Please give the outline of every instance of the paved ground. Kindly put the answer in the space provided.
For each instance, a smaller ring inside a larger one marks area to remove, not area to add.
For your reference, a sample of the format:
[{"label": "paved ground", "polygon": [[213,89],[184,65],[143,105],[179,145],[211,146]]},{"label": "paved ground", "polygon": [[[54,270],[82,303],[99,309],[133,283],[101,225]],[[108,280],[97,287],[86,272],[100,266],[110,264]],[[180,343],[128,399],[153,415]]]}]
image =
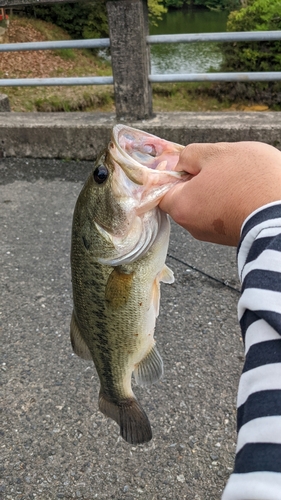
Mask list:
[{"label": "paved ground", "polygon": [[237,385],[243,361],[242,344],[236,318],[237,291],[191,268],[195,267],[239,290],[234,249],[195,242],[179,227],[173,226],[168,262],[176,277],[175,285],[162,285],[161,311],[157,327],[157,342],[165,364],[165,379],[150,389],[136,388],[136,392],[149,415],[154,436],[150,444],[132,447],[119,438],[117,424],[103,417],[97,408],[98,382],[94,366],[73,355],[69,340],[69,323],[72,306],[69,261],[70,234],[73,206],[83,182],[91,168],[91,163],[48,160],[0,160],[1,185],[0,189],[1,233],[1,329],[2,339],[1,380],[3,384],[3,417],[1,425],[1,477],[0,496],[4,499],[80,499],[169,500],[179,499],[196,500],[218,500],[232,468],[235,449],[235,405]]}]

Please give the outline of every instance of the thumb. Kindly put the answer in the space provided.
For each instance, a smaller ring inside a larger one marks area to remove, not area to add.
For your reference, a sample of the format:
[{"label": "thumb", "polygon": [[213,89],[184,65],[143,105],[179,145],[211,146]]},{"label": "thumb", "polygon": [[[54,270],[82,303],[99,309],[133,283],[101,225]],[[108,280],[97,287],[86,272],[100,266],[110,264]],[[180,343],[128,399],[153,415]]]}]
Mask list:
[{"label": "thumb", "polygon": [[192,176],[196,175],[201,171],[202,167],[201,161],[202,157],[202,145],[204,150],[204,144],[198,144],[194,143],[187,146],[183,149],[179,157],[178,163],[175,167],[175,171],[183,171],[188,173]]}]

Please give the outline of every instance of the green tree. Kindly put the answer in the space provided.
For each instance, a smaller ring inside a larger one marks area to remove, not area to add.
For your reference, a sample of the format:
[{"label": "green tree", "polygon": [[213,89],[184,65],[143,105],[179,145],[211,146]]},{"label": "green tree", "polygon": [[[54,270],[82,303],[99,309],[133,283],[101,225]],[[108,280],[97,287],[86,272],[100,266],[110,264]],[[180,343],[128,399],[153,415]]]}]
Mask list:
[{"label": "green tree", "polygon": [[[109,30],[107,18],[106,4],[106,0],[94,0],[94,1],[35,6],[25,7],[24,11],[30,16],[39,18],[57,25],[64,29],[74,38],[103,38],[109,36]],[[149,17],[151,22],[157,22],[167,10],[163,4],[163,0],[148,0]]]},{"label": "green tree", "polygon": [[213,10],[227,10],[229,11],[239,7],[240,5],[240,0],[164,0],[164,5],[168,8],[179,9],[184,7],[189,8],[203,8]]},{"label": "green tree", "polygon": [[68,3],[49,5],[25,7],[25,12],[32,17],[36,17],[46,21],[51,22],[64,29],[74,38],[99,38],[108,37],[108,26],[106,8],[106,3],[102,0],[97,0],[94,2],[86,2]]},{"label": "green tree", "polygon": [[[223,70],[232,71],[281,71],[281,41],[267,42],[254,42],[248,43],[244,42],[236,43],[228,43],[223,46],[223,51],[224,61],[222,67]],[[248,0],[247,5],[238,11],[231,12],[228,19],[227,27],[227,31],[253,31],[276,30],[281,30],[281,0]]]},{"label": "green tree", "polygon": [[[240,7],[240,0],[207,0],[205,1],[204,2],[204,6],[210,10],[219,11],[223,10],[230,11]],[[202,1],[200,0],[194,0],[195,4],[200,3],[201,5]]]},{"label": "green tree", "polygon": [[[238,72],[281,71],[281,41],[264,41],[262,42],[252,42],[226,43],[222,45],[223,61],[221,68],[222,71],[231,72]],[[228,31],[250,31],[281,30],[281,0],[244,0],[244,6],[238,11],[231,12],[228,19],[227,28]],[[279,106],[281,101],[281,83],[277,81],[269,82],[245,83],[241,82],[217,85],[216,90],[220,93],[222,98],[228,97],[233,100],[238,99],[247,99],[253,102],[261,102],[268,105],[275,105]]]},{"label": "green tree", "polygon": [[163,14],[167,12],[167,8],[163,5],[163,0],[148,0],[148,5],[149,17],[150,21],[154,24],[157,24],[157,20],[161,20]]}]

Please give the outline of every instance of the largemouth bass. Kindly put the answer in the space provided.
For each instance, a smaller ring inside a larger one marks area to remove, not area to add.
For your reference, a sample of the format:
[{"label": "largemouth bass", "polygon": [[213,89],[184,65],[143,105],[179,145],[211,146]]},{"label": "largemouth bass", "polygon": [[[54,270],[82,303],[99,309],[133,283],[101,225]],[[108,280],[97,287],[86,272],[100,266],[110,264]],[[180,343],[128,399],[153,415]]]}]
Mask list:
[{"label": "largemouth bass", "polygon": [[163,375],[163,364],[153,337],[156,318],[159,312],[160,282],[173,283],[173,272],[165,264],[169,240],[170,228],[168,216],[157,207],[160,200],[170,187],[183,180],[183,174],[172,171],[177,162],[183,146],[169,142],[139,130],[117,124],[113,129],[111,141],[108,147],[99,157],[77,200],[73,217],[71,259],[73,298],[74,305],[71,322],[71,340],[74,352],[83,358],[93,360],[100,380],[99,410],[119,424],[121,436],[128,442],[134,444],[146,442],[152,438],[151,427],[147,416],[132,391],[131,382],[132,372],[138,385],[153,384]]}]

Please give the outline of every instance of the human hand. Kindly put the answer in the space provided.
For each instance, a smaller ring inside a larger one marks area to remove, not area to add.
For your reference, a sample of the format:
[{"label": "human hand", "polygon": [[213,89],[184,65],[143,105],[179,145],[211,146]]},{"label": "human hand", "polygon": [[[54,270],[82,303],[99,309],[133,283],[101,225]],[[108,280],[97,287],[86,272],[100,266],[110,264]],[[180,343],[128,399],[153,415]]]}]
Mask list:
[{"label": "human hand", "polygon": [[173,186],[160,202],[160,208],[167,213],[180,225],[186,229],[197,239],[226,245],[237,246],[240,236],[241,227],[246,217],[259,207],[274,201],[281,200],[281,152],[273,147],[261,142],[239,142],[235,143],[223,143],[189,144],[182,152],[175,170],[188,172],[191,179]]}]

